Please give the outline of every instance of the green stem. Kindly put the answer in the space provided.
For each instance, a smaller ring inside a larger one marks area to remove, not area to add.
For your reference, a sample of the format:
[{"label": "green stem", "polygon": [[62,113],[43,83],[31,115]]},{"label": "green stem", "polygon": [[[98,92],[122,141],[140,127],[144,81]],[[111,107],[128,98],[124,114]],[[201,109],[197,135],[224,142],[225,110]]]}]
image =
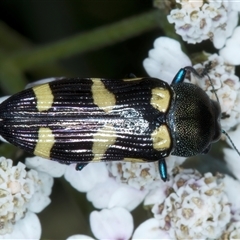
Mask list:
[{"label": "green stem", "polygon": [[17,51],[20,49],[28,48],[33,47],[33,44],[30,43],[28,39],[21,35],[13,29],[6,24],[5,22],[1,21],[0,22],[0,48],[2,49],[9,54],[9,52],[12,52]]},{"label": "green stem", "polygon": [[72,37],[44,46],[33,49],[28,51],[20,52],[16,55],[11,56],[8,60],[16,66],[22,70],[26,70],[35,67],[74,55],[93,50],[123,41],[134,36],[140,35],[144,32],[146,32],[158,27],[161,23],[160,18],[159,11],[154,10],[149,12],[136,16],[102,27],[96,29],[89,32],[82,33]]}]

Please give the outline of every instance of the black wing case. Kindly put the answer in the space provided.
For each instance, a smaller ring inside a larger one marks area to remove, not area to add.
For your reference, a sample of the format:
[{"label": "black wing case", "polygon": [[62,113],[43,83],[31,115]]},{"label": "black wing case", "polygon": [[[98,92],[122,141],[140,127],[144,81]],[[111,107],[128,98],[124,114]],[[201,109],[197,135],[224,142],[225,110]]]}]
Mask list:
[{"label": "black wing case", "polygon": [[[171,147],[171,139],[168,129],[163,138],[167,138],[168,144],[161,148],[156,147],[162,139],[159,140],[159,129],[165,126],[165,116],[170,104],[172,93],[168,85],[162,81],[156,79],[148,78],[120,80],[94,79],[75,79],[65,79],[52,82],[31,88],[14,95],[3,102],[0,106],[0,134],[4,139],[28,152],[50,159],[66,163],[98,161],[104,160],[109,161],[116,160],[155,161],[169,154]],[[159,100],[158,94],[153,95],[154,89],[160,89],[166,93],[164,109],[158,109],[163,107],[156,106]],[[156,140],[153,134],[157,135]]]}]

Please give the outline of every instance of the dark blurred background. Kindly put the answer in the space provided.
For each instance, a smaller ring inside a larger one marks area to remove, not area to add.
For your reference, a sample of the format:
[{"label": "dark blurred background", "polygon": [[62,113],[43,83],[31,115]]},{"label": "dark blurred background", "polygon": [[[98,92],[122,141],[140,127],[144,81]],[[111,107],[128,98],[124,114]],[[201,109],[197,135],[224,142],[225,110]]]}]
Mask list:
[{"label": "dark blurred background", "polygon": [[[51,43],[85,31],[89,31],[95,28],[113,23],[118,21],[153,9],[151,0],[120,0],[32,0],[2,0],[0,3],[0,19],[25,37],[35,45],[39,45]],[[120,78],[129,72],[133,72],[138,76],[146,75],[143,69],[142,64],[143,59],[147,56],[148,50],[152,48],[154,39],[160,35],[160,28],[156,30],[111,46],[103,48],[99,50],[89,52],[79,56],[75,56],[61,61],[60,65],[67,70],[73,75],[87,77],[109,77]],[[35,79],[38,76],[30,76]]]},{"label": "dark blurred background", "polygon": [[[153,9],[151,0],[47,0],[0,0],[0,20],[4,22],[11,28],[23,36],[26,41],[32,46],[38,46],[52,43],[82,32],[89,31],[98,27],[107,25],[118,21]],[[93,77],[116,78],[121,78],[130,73],[134,73],[137,77],[146,75],[142,65],[143,59],[147,57],[148,51],[152,48],[154,39],[161,35],[161,29],[156,29],[149,32],[113,45],[62,60],[57,63],[58,68],[46,73],[40,70],[45,66],[24,72],[27,81],[33,81],[48,77],[65,75],[66,76]],[[89,226],[89,214],[93,209],[91,205],[86,200],[85,194],[78,193],[73,189],[62,179],[56,179],[51,197],[53,202],[39,215],[41,221],[43,233],[41,238],[58,239],[64,239],[73,234],[84,234],[92,235]],[[135,227],[143,220],[143,216],[135,211]],[[5,93],[3,90],[1,94]]]}]

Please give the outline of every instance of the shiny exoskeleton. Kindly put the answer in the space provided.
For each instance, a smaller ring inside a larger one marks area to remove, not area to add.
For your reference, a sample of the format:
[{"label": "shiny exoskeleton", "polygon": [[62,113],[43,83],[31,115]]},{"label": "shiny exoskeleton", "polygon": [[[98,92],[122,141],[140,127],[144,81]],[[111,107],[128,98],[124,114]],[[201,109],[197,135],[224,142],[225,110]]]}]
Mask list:
[{"label": "shiny exoskeleton", "polygon": [[221,112],[219,104],[209,98],[203,90],[192,84],[183,82],[189,67],[179,71],[170,85],[159,79],[147,77],[143,78],[122,79],[64,78],[42,84],[29,88],[10,97],[0,104],[0,134],[3,139],[33,154],[46,158],[68,164],[77,162],[77,169],[82,169],[88,162],[111,161],[125,161],[140,162],[159,161],[160,174],[163,180],[167,181],[167,170],[164,158],[170,154],[187,157],[208,152],[212,142],[218,141],[222,132],[219,122]]}]

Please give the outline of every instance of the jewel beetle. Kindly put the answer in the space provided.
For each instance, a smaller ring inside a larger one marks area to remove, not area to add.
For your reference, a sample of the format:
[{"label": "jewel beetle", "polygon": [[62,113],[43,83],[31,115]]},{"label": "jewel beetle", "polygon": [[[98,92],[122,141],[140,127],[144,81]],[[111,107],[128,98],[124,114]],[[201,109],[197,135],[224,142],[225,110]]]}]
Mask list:
[{"label": "jewel beetle", "polygon": [[203,90],[193,84],[183,82],[187,71],[196,71],[191,67],[186,67],[179,70],[170,85],[162,80],[150,77],[122,79],[74,78],[64,78],[47,80],[13,95],[0,104],[0,134],[2,139],[30,153],[66,164],[77,163],[76,169],[81,170],[88,162],[111,161],[145,162],[158,161],[161,178],[165,181],[167,180],[167,171],[165,159],[170,154],[184,157],[207,153],[212,143],[220,139],[221,131],[220,121],[221,111],[219,103],[211,100]]}]

